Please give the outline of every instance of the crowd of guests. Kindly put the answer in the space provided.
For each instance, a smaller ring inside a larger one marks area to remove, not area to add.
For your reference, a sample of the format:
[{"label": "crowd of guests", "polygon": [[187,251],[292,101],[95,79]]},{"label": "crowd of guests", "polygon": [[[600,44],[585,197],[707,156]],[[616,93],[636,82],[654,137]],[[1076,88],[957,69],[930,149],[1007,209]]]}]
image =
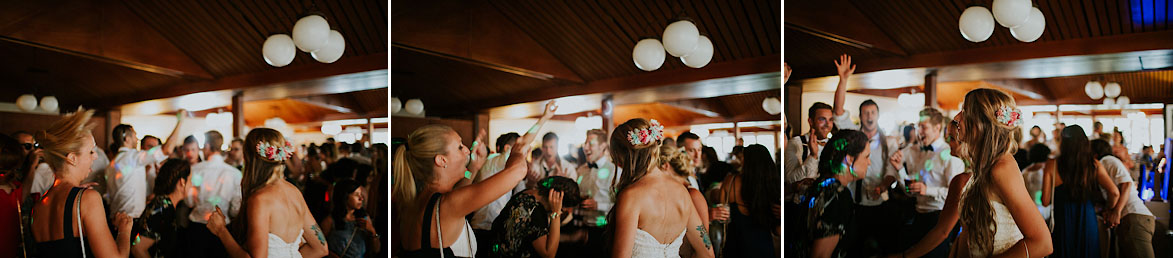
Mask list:
[{"label": "crowd of guests", "polygon": [[715,150],[703,144],[697,134],[685,133],[673,138],[664,135],[664,128],[656,120],[637,118],[623,123],[610,132],[595,128],[586,132],[585,141],[570,154],[558,153],[559,137],[553,133],[538,134],[557,108],[554,102],[549,102],[538,122],[526,132],[504,134],[497,137],[491,149],[482,130],[468,147],[452,128],[442,125],[429,125],[418,128],[406,138],[393,140],[392,211],[394,215],[392,253],[401,257],[654,257],[775,257],[781,254],[781,230],[780,169],[767,147],[758,144],[737,148],[733,164],[720,161]]},{"label": "crowd of guests", "polygon": [[[148,135],[140,137],[132,125],[121,124],[110,130],[111,145],[106,148],[97,146],[92,124],[88,123],[94,111],[81,109],[66,115],[47,128],[31,133],[23,131],[0,135],[0,224],[0,257],[368,257],[386,257],[384,233],[388,220],[384,211],[388,200],[377,193],[386,189],[387,146],[379,143],[369,147],[332,141],[296,146],[278,131],[266,128],[251,129],[244,139],[226,139],[217,131],[193,132],[185,111],[181,111],[171,134],[164,139]],[[203,133],[203,147],[191,133]]]},{"label": "crowd of guests", "polygon": [[1139,197],[1137,184],[1146,175],[1162,173],[1163,155],[1146,146],[1141,154],[1129,155],[1121,131],[1106,134],[1098,121],[1090,133],[1077,125],[1056,124],[1053,139],[1047,139],[1037,125],[1029,130],[1030,139],[1022,140],[1022,114],[1009,94],[995,89],[976,89],[966,93],[959,113],[950,119],[934,108],[923,108],[915,125],[902,126],[902,132],[888,133],[878,129],[879,105],[868,99],[858,107],[859,116],[853,118],[845,106],[846,82],[855,68],[846,54],[835,62],[840,78],[832,105],[817,101],[807,111],[810,131],[791,138],[785,145],[786,254],[801,257],[985,257],[989,256],[1036,257],[1153,257],[1154,216]]}]

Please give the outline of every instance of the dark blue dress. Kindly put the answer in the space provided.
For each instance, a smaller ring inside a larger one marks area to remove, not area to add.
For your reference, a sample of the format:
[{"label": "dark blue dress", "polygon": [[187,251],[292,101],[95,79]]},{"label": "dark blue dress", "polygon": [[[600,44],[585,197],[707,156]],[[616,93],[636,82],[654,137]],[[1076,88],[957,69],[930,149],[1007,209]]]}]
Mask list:
[{"label": "dark blue dress", "polygon": [[1065,185],[1055,186],[1054,197],[1054,209],[1053,214],[1055,223],[1052,235],[1054,250],[1052,257],[1100,257],[1098,231],[1098,223],[1094,207],[1090,200],[1077,202],[1071,198],[1070,190]]}]

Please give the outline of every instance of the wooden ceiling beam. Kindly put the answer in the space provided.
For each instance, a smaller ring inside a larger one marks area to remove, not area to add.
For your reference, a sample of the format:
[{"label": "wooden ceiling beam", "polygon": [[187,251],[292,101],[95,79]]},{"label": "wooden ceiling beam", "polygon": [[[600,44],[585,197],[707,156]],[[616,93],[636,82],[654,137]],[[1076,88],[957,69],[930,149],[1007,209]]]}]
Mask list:
[{"label": "wooden ceiling beam", "polygon": [[822,1],[787,1],[784,18],[786,28],[791,29],[850,46],[866,50],[874,49],[887,52],[901,56],[908,56],[907,52],[849,1],[845,0],[826,0]]},{"label": "wooden ceiling beam", "polygon": [[1038,100],[1047,100],[1054,99],[1054,95],[1044,86],[1040,79],[1000,79],[998,80],[984,80],[984,82],[988,84],[1004,90],[1010,91],[1019,94]]}]

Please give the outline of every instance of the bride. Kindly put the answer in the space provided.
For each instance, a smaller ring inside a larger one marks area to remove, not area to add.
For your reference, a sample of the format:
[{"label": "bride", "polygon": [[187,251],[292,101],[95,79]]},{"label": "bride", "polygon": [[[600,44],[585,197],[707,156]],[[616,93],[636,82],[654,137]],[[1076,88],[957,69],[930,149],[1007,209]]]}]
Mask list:
[{"label": "bride", "polygon": [[660,169],[658,160],[660,147],[663,136],[663,127],[655,120],[648,121],[639,118],[629,120],[616,128],[610,137],[611,156],[617,166],[624,171],[615,184],[618,192],[616,208],[612,212],[615,219],[612,257],[679,257],[678,252],[684,238],[687,238],[698,257],[713,257],[714,253],[708,235],[708,230],[702,224],[688,193],[671,172]]},{"label": "bride", "polygon": [[311,214],[301,194],[296,187],[284,180],[285,161],[292,157],[294,149],[277,130],[265,128],[257,128],[250,131],[245,140],[245,158],[241,188],[244,200],[243,208],[239,214],[247,218],[233,221],[243,222],[246,232],[244,246],[239,245],[225,226],[224,215],[218,207],[209,220],[208,229],[219,238],[231,257],[322,257],[328,254],[325,236]]}]

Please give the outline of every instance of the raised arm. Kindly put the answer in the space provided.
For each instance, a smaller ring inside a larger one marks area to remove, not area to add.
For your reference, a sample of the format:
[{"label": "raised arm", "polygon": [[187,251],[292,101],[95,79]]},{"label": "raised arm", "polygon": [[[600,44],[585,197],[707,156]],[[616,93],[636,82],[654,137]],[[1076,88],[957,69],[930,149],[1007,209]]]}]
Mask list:
[{"label": "raised arm", "polygon": [[947,238],[949,233],[954,227],[959,219],[960,213],[960,202],[962,190],[969,180],[972,175],[971,173],[964,173],[953,178],[948,186],[949,192],[945,202],[945,205],[935,226],[918,242],[910,248],[899,254],[890,255],[887,257],[920,257],[931,251],[943,241]]},{"label": "raised arm", "polygon": [[833,115],[838,116],[842,115],[844,112],[844,105],[847,85],[847,81],[850,76],[855,70],[855,66],[852,64],[851,57],[844,53],[835,63],[839,76],[839,80],[834,98],[834,104]]},{"label": "raised arm", "polygon": [[182,109],[176,113],[177,118],[177,122],[170,134],[165,140],[166,140],[161,146],[161,150],[165,156],[169,156],[174,148],[176,142],[182,142],[182,138],[179,138],[187,135],[187,130],[185,121],[188,113],[186,110]]},{"label": "raised arm", "polygon": [[1003,203],[1007,208],[1023,236],[1024,237],[1009,249],[996,257],[1021,257],[1025,255],[1029,257],[1043,257],[1051,254],[1053,250],[1051,234],[1024,185],[1025,184],[1013,158],[1005,155],[995,166],[993,170],[993,191],[999,195]]},{"label": "raised arm", "polygon": [[[82,192],[80,209],[93,212],[81,212],[81,226],[83,227],[78,230],[85,230],[78,233],[84,233],[85,239],[96,257],[127,257],[131,254],[130,245],[130,241],[132,221],[130,217],[123,213],[118,213],[115,217],[114,223],[118,232],[115,239],[112,235],[107,224],[107,217],[102,207],[102,200],[99,193],[93,190],[87,189]],[[65,207],[76,212],[77,207]]]},{"label": "raised arm", "polygon": [[456,188],[449,192],[445,202],[441,202],[441,210],[445,219],[449,218],[462,217],[486,205],[511,190],[520,182],[527,172],[527,166],[525,159],[528,153],[533,139],[544,123],[552,117],[556,109],[553,100],[546,105],[546,111],[538,122],[523,138],[523,142],[514,146],[504,170],[478,183],[471,184],[465,187]]},{"label": "raised arm", "polygon": [[551,258],[549,257],[554,257],[557,252],[560,240],[560,235],[561,219],[563,216],[561,212],[563,193],[551,189],[547,195],[548,200],[551,205],[552,212],[548,220],[548,234],[536,239],[531,243],[534,247],[535,251],[542,257]]}]

